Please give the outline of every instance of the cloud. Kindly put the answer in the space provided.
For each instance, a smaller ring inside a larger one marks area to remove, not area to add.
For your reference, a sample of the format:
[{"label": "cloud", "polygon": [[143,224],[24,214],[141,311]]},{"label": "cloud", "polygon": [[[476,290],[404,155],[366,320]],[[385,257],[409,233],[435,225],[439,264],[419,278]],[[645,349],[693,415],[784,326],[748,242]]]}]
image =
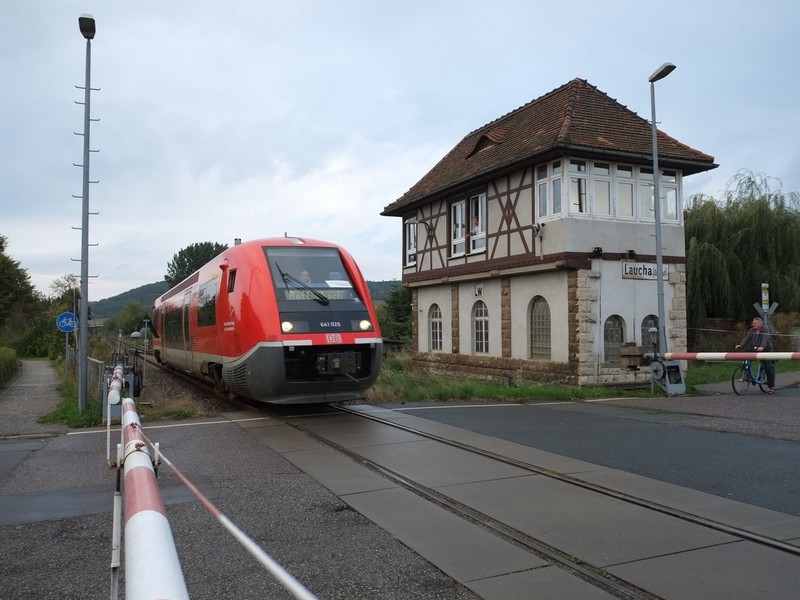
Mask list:
[{"label": "cloud", "polygon": [[[10,3],[0,24],[0,61],[7,84],[0,100],[0,181],[0,233],[9,238],[9,254],[27,268],[37,288],[47,293],[53,279],[80,270],[80,231],[81,182],[82,140],[82,93],[85,43],[77,29],[77,16],[87,11],[96,17],[98,30],[92,49],[92,117],[91,147],[101,151],[91,156],[91,206],[90,241],[91,300],[100,299],[162,278],[175,253],[192,243],[291,234],[338,242],[355,255],[368,279],[400,278],[401,220],[378,216],[383,207],[400,197],[467,133],[576,77],[583,77],[646,118],[650,116],[648,74],[668,59],[679,68],[658,86],[659,126],[678,139],[715,157],[721,168],[686,179],[684,193],[719,193],[738,169],[747,168],[782,180],[785,191],[800,190],[800,170],[794,145],[800,125],[796,110],[798,57],[792,45],[794,5],[785,1],[744,2],[736,12],[719,0],[701,4],[680,0],[666,6],[624,1],[614,10],[587,0],[570,5],[573,17],[565,21],[563,7],[516,0],[385,1],[246,0],[223,7],[209,1],[113,3],[97,0],[42,0]],[[654,36],[645,23],[658,22],[663,34]]]}]

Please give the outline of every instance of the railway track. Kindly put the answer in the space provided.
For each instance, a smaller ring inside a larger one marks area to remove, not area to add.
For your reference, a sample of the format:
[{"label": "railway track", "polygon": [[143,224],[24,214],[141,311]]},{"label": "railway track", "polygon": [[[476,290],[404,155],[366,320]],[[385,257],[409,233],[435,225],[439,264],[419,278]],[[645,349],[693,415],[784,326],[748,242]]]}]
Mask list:
[{"label": "railway track", "polygon": [[[286,407],[277,408],[259,404],[258,408],[296,430],[389,480],[394,484],[509,542],[568,574],[616,598],[634,600],[654,600],[662,597],[577,556],[531,535],[444,493],[378,461],[368,458],[356,448],[351,448],[320,432],[320,428],[308,424],[309,418],[295,419],[288,415]],[[586,490],[653,513],[670,517],[692,525],[800,558],[800,547],[739,527],[734,526],[677,508],[639,497],[499,453],[425,431],[347,406],[326,406],[326,412],[341,412],[385,426],[473,455],[553,480],[579,490]],[[186,379],[193,386],[198,386],[198,382]],[[201,387],[206,393],[210,393],[210,388]]]},{"label": "railway track", "polygon": [[[604,570],[583,562],[570,554],[534,538],[490,516],[480,512],[432,488],[390,469],[322,436],[308,428],[286,421],[293,427],[316,439],[323,444],[336,450],[413,493],[458,515],[525,549],[538,557],[576,577],[620,599],[639,600],[656,600],[660,597],[612,575]],[[339,410],[400,429],[413,434],[511,465],[520,466],[519,461],[504,457],[405,426],[372,416],[352,411],[345,407],[335,407]],[[524,465],[527,470],[539,473],[538,469],[531,465]]]},{"label": "railway track", "polygon": [[[285,419],[287,424],[366,467],[419,496],[523,548],[552,565],[618,598],[644,600],[651,600],[662,597],[610,573],[604,568],[590,564],[572,553],[553,546],[445,494],[381,463],[367,458],[359,452],[318,433],[313,428]],[[632,495],[533,464],[447,438],[344,406],[337,406],[336,410],[404,431],[410,434],[506,465],[555,480],[564,484],[606,496],[618,501],[710,530],[722,533],[735,538],[800,557],[800,547],[751,531],[716,521],[705,517]]]},{"label": "railway track", "polygon": [[740,528],[731,526],[697,515],[635,496],[535,465],[452,440],[438,436],[370,415],[351,410],[346,407],[335,407],[339,410],[390,426],[454,447],[538,474],[571,485],[598,493],[688,522],[731,535],[800,557],[800,546],[790,544]]}]

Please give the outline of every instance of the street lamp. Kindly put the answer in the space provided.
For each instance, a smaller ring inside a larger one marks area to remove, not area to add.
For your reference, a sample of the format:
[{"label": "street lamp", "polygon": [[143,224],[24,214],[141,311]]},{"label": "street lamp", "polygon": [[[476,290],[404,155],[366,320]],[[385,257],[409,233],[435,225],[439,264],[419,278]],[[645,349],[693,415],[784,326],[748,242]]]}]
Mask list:
[{"label": "street lamp", "polygon": [[666,327],[663,270],[662,227],[661,219],[660,176],[658,153],[655,93],[655,82],[665,78],[677,67],[673,64],[668,62],[660,66],[649,78],[651,101],[653,161],[654,193],[654,211],[655,225],[657,286],[658,306],[658,346],[656,350],[656,354],[662,354],[667,351],[666,335],[665,331]]},{"label": "street lamp", "polygon": [[88,391],[88,274],[89,194],[90,130],[90,101],[91,41],[94,37],[96,31],[94,18],[90,15],[84,14],[79,17],[79,29],[86,41],[85,82],[84,92],[83,173],[82,202],[81,249],[81,299],[79,315],[79,384],[78,401],[79,413],[84,413]]}]

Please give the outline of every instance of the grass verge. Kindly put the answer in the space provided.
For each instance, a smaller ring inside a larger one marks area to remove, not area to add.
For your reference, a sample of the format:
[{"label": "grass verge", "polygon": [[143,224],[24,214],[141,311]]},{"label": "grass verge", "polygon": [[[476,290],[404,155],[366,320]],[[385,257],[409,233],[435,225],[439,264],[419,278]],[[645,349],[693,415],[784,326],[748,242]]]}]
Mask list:
[{"label": "grass verge", "polygon": [[556,401],[569,401],[579,399],[590,399],[612,397],[649,397],[653,395],[649,387],[637,389],[610,387],[577,387],[562,385],[524,383],[513,387],[495,382],[432,375],[420,372],[413,368],[410,355],[399,355],[384,359],[378,381],[367,393],[369,401],[375,403],[394,403],[412,401],[437,401],[442,402],[472,400],[513,401],[535,399],[546,399]]},{"label": "grass verge", "polygon": [[78,386],[74,378],[63,379],[58,388],[62,398],[54,411],[36,419],[41,423],[61,423],[73,428],[77,428],[98,426],[102,424],[102,401],[94,398],[87,398],[85,409],[83,413],[79,413],[78,402]]}]

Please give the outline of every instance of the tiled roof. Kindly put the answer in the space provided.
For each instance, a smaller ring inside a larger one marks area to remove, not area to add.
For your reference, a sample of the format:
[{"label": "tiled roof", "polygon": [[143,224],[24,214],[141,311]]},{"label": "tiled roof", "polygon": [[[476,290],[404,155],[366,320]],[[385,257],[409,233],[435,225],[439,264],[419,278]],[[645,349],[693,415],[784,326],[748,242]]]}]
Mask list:
[{"label": "tiled roof", "polygon": [[[419,201],[539,157],[543,160],[562,155],[605,156],[609,159],[647,165],[652,163],[652,132],[650,122],[579,77],[468,134],[420,180],[399,199],[385,207],[382,215],[399,216],[411,205]],[[687,175],[716,168],[713,157],[690,147],[659,131],[658,136],[660,167],[680,168]]]}]

